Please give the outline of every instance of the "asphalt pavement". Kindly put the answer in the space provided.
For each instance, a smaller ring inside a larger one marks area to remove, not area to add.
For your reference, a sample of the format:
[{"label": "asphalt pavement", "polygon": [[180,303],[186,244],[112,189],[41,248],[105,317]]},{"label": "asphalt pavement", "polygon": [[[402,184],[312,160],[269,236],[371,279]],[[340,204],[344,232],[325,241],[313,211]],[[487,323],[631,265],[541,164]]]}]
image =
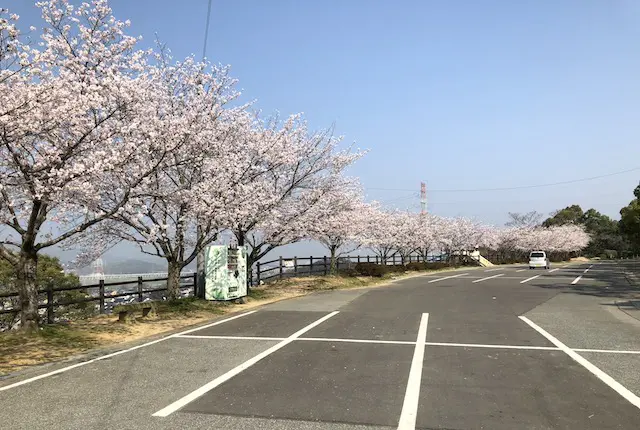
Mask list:
[{"label": "asphalt pavement", "polygon": [[640,315],[628,304],[640,299],[640,290],[628,282],[628,272],[638,267],[634,262],[603,262],[552,266],[551,271],[515,266],[464,269],[404,279],[388,286],[321,293],[276,303],[247,313],[219,319],[202,328],[185,331],[122,352],[66,367],[62,363],[0,381],[0,427],[8,429],[141,429],[300,429],[305,430],[392,429],[637,429],[640,425]]}]

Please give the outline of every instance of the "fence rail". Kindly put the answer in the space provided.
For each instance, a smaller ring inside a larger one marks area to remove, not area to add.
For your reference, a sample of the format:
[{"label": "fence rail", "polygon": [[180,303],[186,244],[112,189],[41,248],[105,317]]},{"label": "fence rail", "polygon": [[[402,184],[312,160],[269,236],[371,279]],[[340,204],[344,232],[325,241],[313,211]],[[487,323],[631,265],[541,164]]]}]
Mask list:
[{"label": "fence rail", "polygon": [[[87,303],[96,303],[96,309],[100,314],[110,313],[113,307],[119,304],[144,301],[155,293],[165,292],[167,277],[159,277],[149,278],[150,275],[157,276],[157,274],[138,274],[137,279],[106,283],[104,279],[95,284],[58,288],[51,286],[37,291],[39,298],[38,309],[46,309],[46,318],[48,323],[53,323],[60,308]],[[304,276],[327,275],[330,270],[330,257],[325,256],[319,257],[305,257],[279,258],[271,261],[259,262],[252,268],[251,285],[257,285],[270,280]],[[383,264],[381,256],[368,255],[340,256],[337,260],[337,266],[339,270],[349,269],[358,263],[370,263]],[[19,292],[0,293],[0,315],[15,314],[20,313]],[[181,294],[187,296],[196,295],[197,283],[197,273],[189,273],[181,276]],[[404,261],[400,255],[391,255],[386,260],[384,264],[393,265],[426,261],[420,256],[414,255],[407,257]],[[62,300],[58,295],[75,291],[84,291],[88,296]],[[443,261],[440,256],[427,258],[426,262],[434,262]],[[166,283],[160,287],[148,288],[148,283]],[[130,297],[129,301],[116,301],[116,299]]]},{"label": "fence rail", "polygon": [[[293,257],[289,258],[279,257],[278,259],[264,262],[257,262],[252,271],[251,281],[252,285],[258,285],[261,283],[276,279],[282,279],[290,277],[294,277],[318,275],[328,275],[330,268],[330,257],[325,256],[319,257]],[[372,255],[358,255],[354,256],[348,256],[338,257],[337,262],[338,270],[348,269],[358,263],[368,263],[383,264],[383,260],[380,256]],[[425,262],[424,258],[419,255],[410,255],[403,261],[402,257],[396,254],[388,257],[384,263],[388,265],[395,265],[416,262]],[[426,262],[439,262],[443,260],[443,256],[432,256],[427,258]]]},{"label": "fence rail", "polygon": [[[168,281],[168,277],[160,278],[145,279],[139,275],[137,280],[105,283],[103,279],[96,284],[57,288],[51,287],[37,290],[38,294],[47,296],[39,301],[38,309],[46,309],[47,323],[54,323],[56,310],[62,307],[86,303],[97,302],[98,311],[102,314],[109,313],[115,305],[134,302],[142,302],[152,294],[166,291],[166,286],[151,288],[145,288],[146,283],[160,283]],[[180,276],[180,292],[186,296],[195,295],[197,284],[197,273]],[[0,315],[9,314],[16,314],[20,312],[20,308],[10,303],[10,308],[6,308],[5,300],[19,299],[19,293],[15,292],[0,293]],[[90,296],[63,301],[55,300],[57,294],[85,289]],[[130,297],[130,301],[122,303],[116,303],[115,298]],[[129,286],[135,284],[134,288],[127,287],[127,291],[120,291],[113,287]]]}]

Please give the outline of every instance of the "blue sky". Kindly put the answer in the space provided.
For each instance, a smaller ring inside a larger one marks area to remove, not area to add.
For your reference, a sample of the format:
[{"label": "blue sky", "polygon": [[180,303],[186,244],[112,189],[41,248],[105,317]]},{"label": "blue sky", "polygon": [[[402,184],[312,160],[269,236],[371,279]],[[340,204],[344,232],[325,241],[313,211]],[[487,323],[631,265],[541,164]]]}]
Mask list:
[{"label": "blue sky", "polygon": [[[214,62],[230,64],[247,100],[257,99],[257,106],[266,112],[303,113],[315,129],[336,124],[336,132],[370,153],[350,171],[360,177],[370,199],[377,199],[402,208],[417,208],[420,181],[427,182],[430,211],[445,216],[468,215],[489,223],[504,224],[508,212],[536,210],[545,213],[574,203],[617,217],[619,209],[633,198],[632,191],[640,179],[640,170],[593,181],[529,190],[478,192],[446,192],[438,190],[513,187],[557,182],[605,174],[640,167],[639,121],[640,113],[640,3],[634,0],[425,1],[421,0],[213,0],[207,57]],[[207,0],[111,0],[116,17],[132,20],[131,34],[144,36],[143,46],[152,45],[156,33],[172,49],[175,58],[202,53]],[[22,16],[23,25],[40,25],[32,0],[5,0],[1,3]],[[384,191],[376,188],[400,189],[408,191]]]}]

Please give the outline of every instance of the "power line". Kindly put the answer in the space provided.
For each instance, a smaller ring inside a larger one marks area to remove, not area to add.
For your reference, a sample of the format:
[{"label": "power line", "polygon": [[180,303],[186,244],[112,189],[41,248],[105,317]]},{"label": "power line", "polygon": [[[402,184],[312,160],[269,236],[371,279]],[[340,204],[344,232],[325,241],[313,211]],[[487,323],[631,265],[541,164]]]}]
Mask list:
[{"label": "power line", "polygon": [[[590,177],[552,183],[532,185],[512,187],[486,188],[470,189],[431,189],[430,192],[471,192],[494,191],[499,191],[516,190],[538,188],[548,187],[567,184],[589,181],[623,174],[635,171],[640,170],[639,166],[634,168],[613,173]],[[413,191],[410,189],[401,189],[379,188],[365,188],[368,190],[391,191]]]},{"label": "power line", "polygon": [[212,0],[208,0],[208,7],[206,19],[205,35],[204,37],[203,52],[202,56],[203,62],[206,57],[206,52],[208,36],[209,29],[210,17],[212,5]]}]

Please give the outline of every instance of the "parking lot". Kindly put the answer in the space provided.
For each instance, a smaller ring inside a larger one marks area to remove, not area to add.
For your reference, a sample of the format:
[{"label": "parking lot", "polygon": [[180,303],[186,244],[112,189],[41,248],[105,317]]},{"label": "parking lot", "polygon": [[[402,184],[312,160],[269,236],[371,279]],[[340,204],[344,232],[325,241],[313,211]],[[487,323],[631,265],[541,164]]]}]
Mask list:
[{"label": "parking lot", "polygon": [[334,429],[637,429],[640,425],[640,313],[630,304],[640,297],[624,276],[634,262],[556,265],[549,270],[531,270],[522,266],[466,269],[404,279],[386,287],[326,292],[276,303],[251,312],[240,314],[107,356],[101,356],[69,366],[55,365],[0,382],[0,420],[5,428],[109,428]]}]

